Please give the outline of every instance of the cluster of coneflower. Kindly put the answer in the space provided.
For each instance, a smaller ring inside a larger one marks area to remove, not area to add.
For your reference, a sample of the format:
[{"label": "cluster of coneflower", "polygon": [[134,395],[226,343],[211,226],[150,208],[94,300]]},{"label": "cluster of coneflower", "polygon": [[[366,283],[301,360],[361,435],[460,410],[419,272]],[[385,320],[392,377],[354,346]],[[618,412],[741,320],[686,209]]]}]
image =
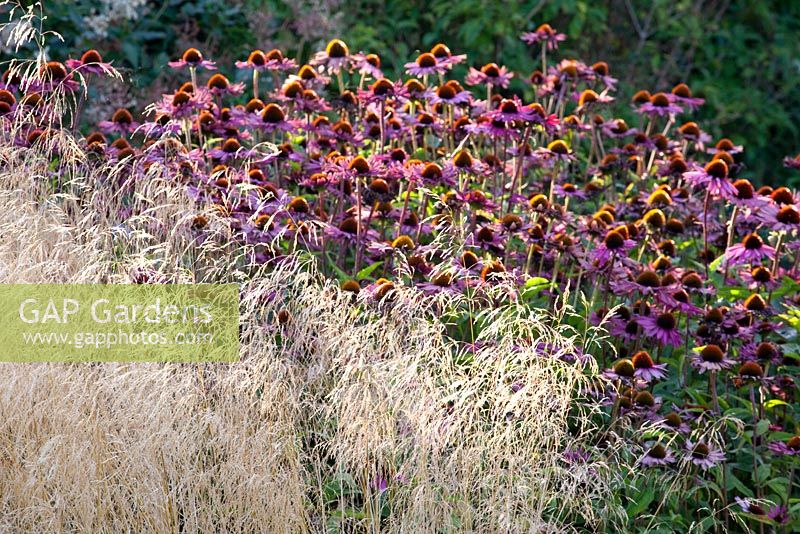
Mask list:
[{"label": "cluster of coneflower", "polygon": [[[121,196],[155,167],[182,183],[198,208],[190,230],[205,240],[211,226],[225,223],[231,230],[232,246],[247,247],[255,263],[276,262],[300,248],[318,257],[323,270],[364,301],[390,304],[396,287],[412,285],[427,293],[478,296],[503,285],[508,291],[477,302],[490,307],[496,298],[529,298],[530,305],[547,307],[567,293],[589,323],[605,322],[614,348],[595,356],[609,381],[600,393],[607,401],[611,430],[629,433],[630,451],[644,468],[687,472],[720,485],[727,505],[737,498],[743,511],[765,522],[789,523],[788,499],[798,494],[792,477],[800,448],[793,412],[797,409],[795,324],[800,255],[800,196],[786,187],[757,186],[762,177],[749,177],[740,159],[743,148],[724,138],[715,140],[685,116],[703,103],[683,82],[664,92],[639,91],[628,104],[638,118],[630,124],[615,114],[614,79],[607,63],[550,58],[564,36],[546,24],[522,37],[541,58],[541,69],[525,75],[527,101],[508,90],[511,78],[521,75],[495,63],[472,67],[463,82],[450,77],[454,66],[468,60],[440,43],[408,63],[400,79],[385,77],[378,54],[354,53],[338,38],[302,66],[277,50],[252,52],[227,78],[198,50],[191,48],[169,66],[186,71],[187,81],[138,116],[123,108],[85,137],[86,165],[119,163]],[[27,120],[16,142],[33,147],[70,121],[54,118],[42,95],[52,91],[74,92],[77,105],[70,120],[78,121],[83,97],[78,82],[113,70],[94,49],[77,60],[44,64],[39,82],[21,85],[13,72],[3,77],[0,114]],[[729,430],[703,434],[725,413],[747,414],[751,445],[742,448]],[[763,479],[764,465],[791,473],[779,484]],[[725,468],[745,484],[725,483]],[[475,324],[461,332],[468,345]],[[796,157],[785,164],[800,167]]]}]

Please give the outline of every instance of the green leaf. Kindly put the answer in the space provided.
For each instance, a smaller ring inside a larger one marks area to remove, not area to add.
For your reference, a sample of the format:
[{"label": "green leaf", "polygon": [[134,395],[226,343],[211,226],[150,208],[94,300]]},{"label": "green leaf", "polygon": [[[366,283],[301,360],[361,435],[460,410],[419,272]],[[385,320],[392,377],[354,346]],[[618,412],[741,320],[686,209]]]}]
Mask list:
[{"label": "green leaf", "polygon": [[365,267],[358,272],[356,278],[359,279],[364,279],[369,278],[370,280],[374,280],[369,275],[384,263],[380,261],[371,264]]},{"label": "green leaf", "polygon": [[709,271],[714,271],[718,270],[724,259],[724,254],[718,257],[709,264]]},{"label": "green leaf", "polygon": [[631,503],[626,509],[627,514],[630,519],[634,519],[646,509],[654,499],[655,495],[655,492],[652,488],[648,488],[644,493],[640,495],[638,499]]},{"label": "green leaf", "polygon": [[788,406],[788,405],[785,401],[778,399],[770,399],[763,404],[766,409],[770,409],[779,406]]},{"label": "green leaf", "polygon": [[738,478],[734,475],[731,469],[728,469],[726,476],[726,490],[736,489],[740,492],[747,497],[754,497],[753,491]]},{"label": "green leaf", "polygon": [[759,421],[758,422],[756,426],[756,435],[762,435],[766,433],[769,427],[770,423],[771,422],[767,419],[763,419]]}]

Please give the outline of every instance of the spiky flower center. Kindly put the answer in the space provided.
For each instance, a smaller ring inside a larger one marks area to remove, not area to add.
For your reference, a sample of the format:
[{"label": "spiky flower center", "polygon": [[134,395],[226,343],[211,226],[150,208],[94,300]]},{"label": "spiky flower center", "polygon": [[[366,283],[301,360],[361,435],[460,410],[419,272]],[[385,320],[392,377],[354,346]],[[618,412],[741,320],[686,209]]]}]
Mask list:
[{"label": "spiky flower center", "polygon": [[644,351],[640,351],[633,355],[632,360],[633,364],[636,369],[645,369],[652,368],[654,364],[652,359],[648,352]]},{"label": "spiky flower center", "polygon": [[547,145],[547,149],[556,154],[561,155],[565,155],[569,154],[569,148],[565,141],[558,139],[560,140],[555,140],[551,142]]},{"label": "spiky flower center", "polygon": [[778,351],[774,344],[767,342],[761,342],[757,347],[755,353],[757,358],[761,360],[769,360],[774,358],[778,356]]},{"label": "spiky flower center", "polygon": [[436,57],[432,54],[426,52],[419,55],[416,61],[417,65],[421,68],[431,68],[437,66],[437,61]]},{"label": "spiky flower center", "polygon": [[94,63],[95,64],[103,62],[102,57],[98,51],[94,49],[89,49],[81,56],[80,60],[82,64],[90,64]]},{"label": "spiky flower center", "polygon": [[674,87],[671,91],[673,95],[683,98],[692,98],[692,93],[690,89],[686,83],[680,83]]},{"label": "spiky flower center", "polygon": [[790,206],[786,206],[779,210],[776,216],[776,220],[781,223],[791,225],[796,225],[800,224],[800,214],[794,207]]},{"label": "spiky flower center", "polygon": [[502,262],[495,260],[486,263],[481,271],[480,278],[484,281],[489,282],[497,280],[506,270]]},{"label": "spiky flower center", "polygon": [[750,361],[742,364],[739,371],[739,375],[744,377],[748,377],[757,378],[763,376],[763,369],[758,363]]},{"label": "spiky flower center", "polygon": [[464,266],[469,269],[478,263],[478,258],[476,254],[471,251],[465,251],[461,256],[461,261]]},{"label": "spiky flower center", "polygon": [[427,163],[420,174],[425,178],[431,180],[436,180],[441,178],[443,174],[442,168],[438,164],[434,163]]},{"label": "spiky flower center", "polygon": [[227,153],[236,153],[241,147],[241,146],[238,140],[234,138],[230,138],[225,141],[223,145],[222,150]]},{"label": "spiky flower center", "polygon": [[604,240],[604,243],[607,249],[611,250],[615,250],[619,249],[623,247],[625,243],[625,238],[618,230],[613,230],[608,232]]},{"label": "spiky flower center", "polygon": [[656,107],[668,107],[670,103],[668,96],[665,93],[661,92],[652,96],[650,99],[651,104]]},{"label": "spiky flower center", "polygon": [[54,80],[61,80],[66,78],[68,74],[65,66],[61,63],[57,61],[50,61],[45,64],[42,68],[42,74],[48,78]]},{"label": "spiky flower center", "polygon": [[203,61],[203,56],[201,52],[195,48],[189,48],[183,53],[182,58],[184,62],[192,64],[196,64]]},{"label": "spiky flower center", "polygon": [[732,184],[737,191],[737,198],[741,200],[749,200],[753,198],[755,194],[755,191],[751,183],[746,179],[739,179]]},{"label": "spiky flower center", "polygon": [[346,292],[357,293],[359,292],[361,288],[358,282],[354,280],[345,280],[341,285],[341,289]]},{"label": "spiky flower center", "polygon": [[394,239],[392,243],[392,247],[396,249],[401,249],[410,250],[415,248],[415,244],[413,240],[409,236],[405,235],[401,235]]},{"label": "spiky flower center", "polygon": [[749,234],[743,239],[742,243],[744,247],[748,250],[758,250],[762,248],[763,244],[763,240],[756,234]]},{"label": "spiky flower center", "polygon": [[349,50],[346,44],[342,40],[338,39],[332,39],[326,47],[326,54],[331,58],[346,58],[349,54]]},{"label": "spiky flower center", "polygon": [[270,103],[266,105],[262,111],[261,116],[263,122],[271,124],[277,124],[283,122],[285,118],[285,114],[281,107],[274,103]]},{"label": "spiky flower center", "polygon": [[676,325],[676,320],[673,314],[669,312],[659,314],[656,320],[656,324],[660,329],[667,330],[673,330]]},{"label": "spiky flower center", "polygon": [[514,114],[518,113],[519,109],[516,103],[512,100],[508,99],[504,99],[501,103],[500,108],[503,113],[510,114]]},{"label": "spiky flower center", "polygon": [[682,420],[680,416],[675,412],[670,412],[665,418],[666,423],[673,428],[678,428],[682,424]]},{"label": "spiky flower center", "polygon": [[437,91],[437,96],[442,99],[447,100],[453,99],[456,96],[457,92],[454,86],[450,83],[446,83],[440,87]]},{"label": "spiky flower center", "polygon": [[735,146],[731,140],[727,138],[721,138],[715,146],[716,149],[722,151],[729,152],[735,148]]},{"label": "spiky flower center", "polygon": [[613,367],[613,372],[619,376],[630,378],[634,376],[635,367],[632,361],[628,359],[622,359],[615,363]]},{"label": "spiky flower center", "polygon": [[310,207],[308,203],[305,198],[299,197],[295,197],[289,204],[289,210],[296,213],[310,213]]},{"label": "spiky flower center", "polygon": [[694,458],[700,459],[704,459],[708,457],[710,450],[706,444],[702,443],[697,443],[694,447],[691,453]]},{"label": "spiky flower center", "polygon": [[659,287],[661,285],[659,277],[655,272],[649,270],[645,270],[636,277],[636,283],[641,286],[651,288]]},{"label": "spiky flower center", "polygon": [[127,109],[121,108],[116,111],[112,117],[112,122],[119,124],[123,124],[128,125],[133,122],[133,118],[130,112]]},{"label": "spiky flower center", "polygon": [[709,175],[716,178],[723,178],[727,177],[728,173],[728,165],[723,161],[719,159],[709,162],[705,167],[705,172]]},{"label": "spiky flower center", "polygon": [[229,85],[229,81],[224,75],[217,73],[210,77],[207,83],[207,87],[210,89],[217,89],[222,90],[226,89]]},{"label": "spiky flower center", "polygon": [[378,96],[383,96],[391,94],[393,92],[394,86],[391,81],[385,78],[381,78],[374,83],[372,87],[372,93]]},{"label": "spiky flower center", "polygon": [[497,64],[493,63],[490,63],[485,65],[481,68],[481,72],[485,75],[490,78],[496,78],[500,76],[501,71]]},{"label": "spiky flower center", "polygon": [[724,353],[721,348],[717,345],[713,344],[709,344],[704,347],[700,352],[701,359],[705,362],[710,363],[721,363],[724,358]]},{"label": "spiky flower center", "polygon": [[254,50],[249,54],[247,62],[251,64],[259,67],[265,65],[267,61],[267,58],[263,51],[259,50]]},{"label": "spiky flower center", "polygon": [[682,125],[679,129],[680,133],[684,135],[687,135],[696,137],[700,135],[701,131],[697,123],[691,121]]},{"label": "spiky flower center", "polygon": [[267,60],[280,61],[284,58],[283,54],[280,50],[276,49],[272,49],[266,53],[265,56]]},{"label": "spiky flower center", "polygon": [[765,300],[759,294],[755,293],[746,298],[744,305],[746,309],[750,311],[762,311],[766,309],[767,305]]},{"label": "spiky flower center", "polygon": [[780,205],[786,205],[794,203],[794,198],[792,192],[788,188],[784,187],[780,187],[771,192],[770,198],[776,203]]}]

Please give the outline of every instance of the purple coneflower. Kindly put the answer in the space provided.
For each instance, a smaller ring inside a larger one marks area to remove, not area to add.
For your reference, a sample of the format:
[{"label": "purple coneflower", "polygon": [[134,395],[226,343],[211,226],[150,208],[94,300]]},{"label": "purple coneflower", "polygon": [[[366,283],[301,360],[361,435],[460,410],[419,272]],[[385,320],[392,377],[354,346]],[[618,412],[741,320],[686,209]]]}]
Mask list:
[{"label": "purple coneflower", "polygon": [[750,233],[741,242],[732,246],[725,251],[724,256],[727,263],[733,265],[761,263],[764,259],[773,260],[776,252],[774,248],[764,244],[763,240],[756,233]]},{"label": "purple coneflower", "polygon": [[800,456],[800,436],[794,436],[784,442],[782,441],[773,441],[769,443],[768,448],[771,452],[777,455],[788,456]]},{"label": "purple coneflower", "polygon": [[131,134],[140,125],[132,119],[134,118],[127,109],[119,108],[113,115],[110,121],[101,121],[97,126],[105,133]]},{"label": "purple coneflower", "polygon": [[530,45],[535,45],[541,43],[546,44],[547,49],[552,50],[556,49],[558,47],[558,43],[566,40],[566,35],[558,32],[548,24],[544,23],[539,26],[535,31],[523,33],[520,38],[526,43]]},{"label": "purple coneflower", "polygon": [[691,362],[692,366],[696,368],[701,374],[707,371],[719,371],[731,368],[735,361],[728,358],[726,354],[719,345],[713,344],[708,344],[693,354]]},{"label": "purple coneflower", "polygon": [[685,83],[680,83],[673,88],[669,96],[671,100],[692,110],[696,109],[705,102],[702,98],[693,97],[691,90]]},{"label": "purple coneflower", "polygon": [[204,59],[202,53],[195,48],[188,48],[179,60],[169,62],[168,64],[171,68],[178,69],[187,67],[194,68],[203,68],[207,70],[216,70],[216,66],[215,62]]},{"label": "purple coneflower", "polygon": [[638,113],[647,115],[660,117],[670,115],[674,115],[683,112],[683,109],[678,105],[665,93],[657,93],[651,96],[648,100],[640,105],[636,110]]},{"label": "purple coneflower", "polygon": [[427,52],[419,55],[415,61],[407,63],[404,66],[407,73],[414,76],[421,77],[433,74],[443,75],[449,68],[448,64],[439,61],[434,54]]},{"label": "purple coneflower", "polygon": [[641,459],[640,462],[643,466],[650,467],[663,466],[674,462],[675,458],[673,452],[668,448],[660,444],[654,444]]},{"label": "purple coneflower", "polygon": [[98,51],[93,49],[91,49],[83,53],[80,59],[67,59],[65,63],[71,69],[85,73],[98,74],[111,74],[114,70],[110,63],[104,62],[102,57]]},{"label": "purple coneflower", "polygon": [[712,468],[725,460],[725,454],[717,447],[709,443],[702,441],[695,443],[687,439],[686,446],[686,459],[695,465],[705,470]]},{"label": "purple coneflower", "polygon": [[376,54],[369,54],[357,53],[352,56],[353,65],[359,73],[364,76],[369,76],[376,80],[385,77],[381,69],[381,58]]},{"label": "purple coneflower", "polygon": [[462,54],[454,55],[446,45],[439,43],[434,46],[429,52],[434,55],[440,64],[445,64],[449,70],[454,65],[464,62],[467,58],[466,54]]},{"label": "purple coneflower", "polygon": [[647,351],[639,351],[632,356],[631,360],[635,370],[633,375],[647,382],[664,379],[667,375],[666,370],[668,364],[658,364],[654,363],[650,355]]},{"label": "purple coneflower", "polygon": [[678,322],[673,313],[669,312],[664,312],[657,315],[651,316],[645,316],[638,318],[638,323],[642,328],[645,335],[653,338],[663,345],[670,345],[677,348],[683,344],[682,336],[678,328]]},{"label": "purple coneflower", "polygon": [[330,73],[338,73],[351,62],[351,58],[348,46],[341,39],[333,39],[327,45],[324,51],[317,52],[309,64],[316,66],[321,66]]},{"label": "purple coneflower", "polygon": [[475,85],[482,84],[496,87],[507,88],[511,79],[515,75],[504,66],[499,66],[493,62],[485,65],[479,70],[471,67],[465,79],[467,85]]},{"label": "purple coneflower", "polygon": [[698,188],[705,189],[713,196],[728,199],[735,198],[738,192],[728,178],[728,165],[722,159],[716,159],[701,168],[695,165],[695,170],[689,171],[683,174],[684,179],[690,184]]}]

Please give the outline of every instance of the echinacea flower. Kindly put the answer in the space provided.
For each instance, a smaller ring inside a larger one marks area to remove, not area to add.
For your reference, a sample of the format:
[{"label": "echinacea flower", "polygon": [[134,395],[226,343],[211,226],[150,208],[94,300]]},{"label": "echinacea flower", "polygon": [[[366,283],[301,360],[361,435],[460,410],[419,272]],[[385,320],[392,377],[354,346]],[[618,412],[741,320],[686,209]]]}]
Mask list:
[{"label": "echinacea flower", "polygon": [[713,196],[728,199],[736,197],[738,192],[728,178],[728,166],[721,158],[710,162],[703,168],[696,166],[694,170],[686,172],[682,175],[687,182],[696,187],[706,190]]},{"label": "echinacea flower", "polygon": [[436,89],[429,98],[432,103],[444,103],[454,105],[464,104],[470,102],[472,95],[462,87],[457,81],[451,80]]},{"label": "echinacea flower", "polygon": [[214,61],[205,60],[201,52],[195,48],[188,48],[183,54],[179,60],[169,62],[168,64],[171,68],[180,69],[188,67],[191,68],[202,68],[208,70],[216,70],[216,65]]},{"label": "echinacea flower", "polygon": [[244,83],[237,83],[231,84],[228,79],[228,78],[221,74],[217,73],[210,77],[206,85],[207,88],[210,93],[216,96],[234,96],[242,94],[244,87]]},{"label": "echinacea flower", "polygon": [[794,436],[785,441],[773,441],[769,443],[768,448],[773,454],[784,456],[800,456],[800,436]]},{"label": "echinacea flower", "polygon": [[558,43],[566,40],[566,35],[558,32],[548,24],[544,23],[539,26],[535,31],[523,33],[520,38],[526,43],[530,45],[535,45],[541,43],[545,45],[549,50],[553,50],[558,47]]},{"label": "echinacea flower", "polygon": [[726,354],[719,345],[713,344],[708,344],[697,351],[693,354],[691,362],[692,366],[696,368],[701,374],[707,371],[719,371],[731,368],[735,362],[728,358]]},{"label": "echinacea flower", "polygon": [[634,376],[648,382],[665,379],[667,375],[666,369],[668,364],[655,364],[647,351],[639,351],[631,357],[634,368]]},{"label": "echinacea flower", "polygon": [[65,63],[69,68],[83,73],[98,74],[112,74],[114,70],[110,63],[104,62],[102,57],[97,50],[91,49],[83,53],[79,59],[67,59]]},{"label": "echinacea flower", "polygon": [[676,347],[680,347],[683,343],[681,333],[678,328],[678,322],[673,313],[669,312],[664,312],[654,316],[646,316],[638,318],[638,323],[642,328],[645,335],[653,338],[663,345],[670,345]]},{"label": "echinacea flower", "polygon": [[442,43],[438,43],[431,48],[430,53],[434,55],[438,63],[446,65],[449,70],[451,68],[455,65],[463,62],[467,58],[466,54],[453,54],[447,46]]},{"label": "echinacea flower", "polygon": [[296,68],[297,64],[293,59],[285,58],[280,50],[274,49],[266,53],[261,50],[253,50],[245,61],[237,61],[235,64],[238,69],[249,69],[259,71],[286,71]]},{"label": "echinacea flower", "polygon": [[755,218],[770,228],[777,231],[790,231],[800,229],[800,210],[793,205],[787,205],[780,207],[773,202],[763,205],[756,214]]},{"label": "echinacea flower", "polygon": [[615,257],[622,257],[626,256],[628,252],[636,246],[636,242],[628,238],[627,234],[617,229],[613,229],[608,232],[601,244],[597,246],[592,253],[592,260],[597,263],[600,268],[605,266]]},{"label": "echinacea flower", "polygon": [[800,170],[800,154],[793,157],[789,156],[785,157],[783,161],[783,165],[788,168]]},{"label": "echinacea flower", "polygon": [[327,71],[333,73],[337,73],[350,64],[351,60],[349,49],[345,42],[339,39],[333,39],[327,45],[324,51],[317,52],[310,62],[311,65],[323,67]]},{"label": "echinacea flower", "polygon": [[689,87],[684,83],[679,83],[671,90],[670,99],[677,103],[686,106],[689,110],[694,110],[704,103],[704,99],[700,98],[694,97]]},{"label": "echinacea flower", "polygon": [[139,125],[128,110],[124,108],[119,108],[113,115],[110,121],[101,121],[97,126],[105,133],[131,134]]},{"label": "echinacea flower", "polygon": [[[367,54],[359,53],[352,56],[352,61],[355,68],[359,73],[365,76],[369,76],[376,80],[384,77],[383,71],[381,69],[381,58],[376,54]],[[399,80],[398,83],[402,83]]]},{"label": "echinacea flower", "polygon": [[434,54],[427,52],[419,55],[415,61],[407,63],[404,65],[406,73],[414,76],[421,77],[427,76],[433,74],[443,75],[449,68],[449,64],[442,62],[440,62]]},{"label": "echinacea flower", "polygon": [[776,252],[774,248],[764,244],[763,240],[756,234],[748,234],[742,241],[742,242],[732,246],[725,251],[724,256],[727,263],[731,265],[750,264],[759,263],[765,260],[773,260]]},{"label": "echinacea flower", "polygon": [[477,85],[481,84],[494,87],[507,88],[511,79],[515,75],[504,66],[499,66],[493,62],[485,65],[479,70],[471,67],[465,80],[468,85]]},{"label": "echinacea flower", "polygon": [[687,439],[686,444],[686,459],[703,470],[707,470],[714,467],[725,460],[725,454],[717,447],[712,444],[701,440],[696,443]]},{"label": "echinacea flower", "polygon": [[684,110],[672,100],[669,96],[664,93],[657,93],[636,108],[637,113],[658,117],[675,115],[682,112]]},{"label": "echinacea flower", "polygon": [[39,77],[31,83],[29,90],[41,93],[59,90],[69,92],[77,91],[79,87],[79,83],[74,78],[72,72],[67,70],[66,66],[62,63],[57,61],[49,61],[42,65],[39,70]]},{"label": "echinacea flower", "polygon": [[658,443],[649,448],[645,455],[640,460],[641,465],[648,467],[664,466],[675,462],[675,457],[672,450]]}]

